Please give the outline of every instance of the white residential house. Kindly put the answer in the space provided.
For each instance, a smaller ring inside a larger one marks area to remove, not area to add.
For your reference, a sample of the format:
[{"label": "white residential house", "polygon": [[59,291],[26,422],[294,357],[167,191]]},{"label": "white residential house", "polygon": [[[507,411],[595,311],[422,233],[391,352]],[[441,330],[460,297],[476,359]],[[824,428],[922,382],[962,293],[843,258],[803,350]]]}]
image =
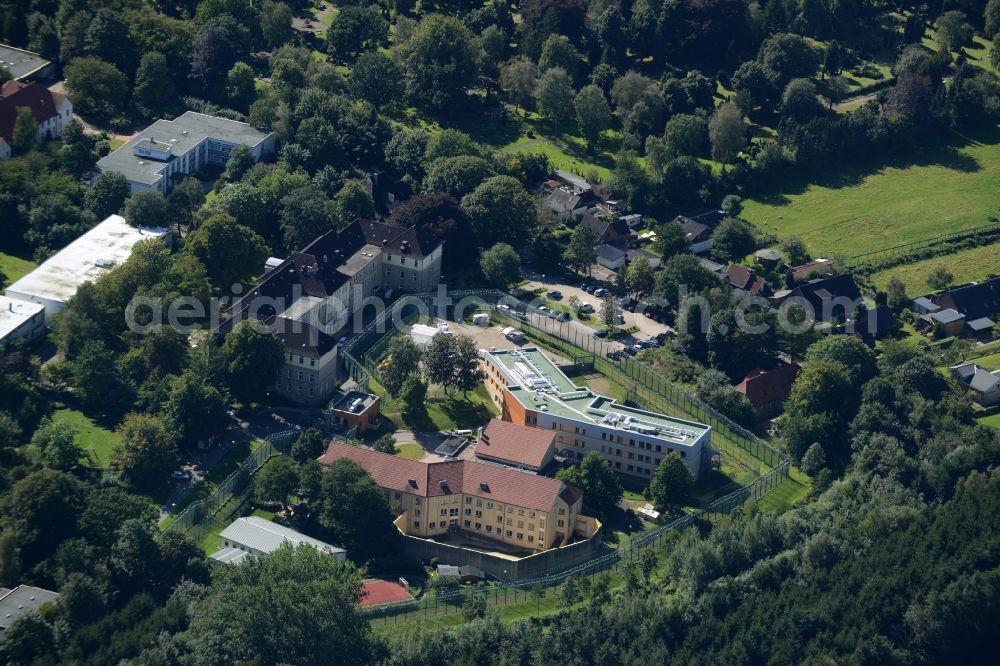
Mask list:
[{"label": "white residential house", "polygon": [[36,133],[36,143],[40,144],[59,137],[73,118],[73,105],[67,96],[50,90],[36,82],[24,83],[12,80],[0,85],[0,161],[9,159],[12,153],[13,135],[19,109],[26,108],[30,110],[37,126]]}]

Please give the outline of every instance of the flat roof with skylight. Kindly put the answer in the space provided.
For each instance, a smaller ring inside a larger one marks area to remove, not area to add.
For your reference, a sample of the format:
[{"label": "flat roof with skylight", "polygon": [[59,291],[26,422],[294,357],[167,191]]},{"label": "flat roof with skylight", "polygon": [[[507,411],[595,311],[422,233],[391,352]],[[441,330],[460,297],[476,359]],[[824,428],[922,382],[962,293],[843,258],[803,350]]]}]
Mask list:
[{"label": "flat roof with skylight", "polygon": [[272,134],[258,130],[249,124],[224,118],[189,111],[173,120],[158,120],[113,152],[100,159],[97,164],[100,172],[116,171],[124,174],[131,181],[150,185],[157,182],[168,163],[184,155],[207,139],[235,145],[242,144],[252,148],[266,140]]},{"label": "flat roof with skylight", "polygon": [[46,316],[50,317],[60,310],[84,282],[92,282],[128,259],[135,245],[141,241],[162,238],[170,232],[165,228],[140,228],[129,225],[124,218],[118,215],[111,215],[44,262],[40,266],[17,281],[6,289],[6,295],[13,298],[46,305]]},{"label": "flat roof with skylight", "polygon": [[529,348],[485,352],[499,363],[510,383],[506,390],[524,407],[534,412],[544,412],[555,416],[642,435],[675,446],[692,446],[711,430],[710,426],[657,413],[622,404],[611,398],[597,394],[587,388],[576,386],[539,348]]}]

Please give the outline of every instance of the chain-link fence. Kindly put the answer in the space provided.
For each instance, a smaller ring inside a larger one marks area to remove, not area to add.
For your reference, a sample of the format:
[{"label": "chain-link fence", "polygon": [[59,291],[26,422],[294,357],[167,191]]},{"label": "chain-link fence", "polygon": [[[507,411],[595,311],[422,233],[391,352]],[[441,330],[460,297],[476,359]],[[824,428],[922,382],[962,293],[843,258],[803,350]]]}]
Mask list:
[{"label": "chain-link fence", "polygon": [[637,537],[621,548],[613,549],[578,566],[549,575],[519,580],[499,580],[494,583],[469,590],[435,591],[418,599],[366,608],[363,613],[372,623],[380,620],[383,624],[404,622],[450,614],[461,613],[468,596],[473,593],[483,594],[488,607],[502,607],[540,600],[555,595],[558,587],[570,578],[582,579],[605,573],[617,572],[636,563],[644,550],[662,548],[671,531],[688,526],[699,520],[717,520],[740,508],[750,499],[757,500],[777,485],[787,474],[788,461],[783,463],[752,483],[717,500],[703,510],[675,518],[667,524]]},{"label": "chain-link fence", "polygon": [[252,492],[252,476],[259,469],[273,456],[287,453],[300,434],[298,430],[293,429],[269,435],[258,448],[235,470],[221,482],[211,495],[188,506],[172,521],[161,530],[160,534],[171,532],[183,532],[197,542],[214,529],[219,519],[226,520],[243,507]]}]

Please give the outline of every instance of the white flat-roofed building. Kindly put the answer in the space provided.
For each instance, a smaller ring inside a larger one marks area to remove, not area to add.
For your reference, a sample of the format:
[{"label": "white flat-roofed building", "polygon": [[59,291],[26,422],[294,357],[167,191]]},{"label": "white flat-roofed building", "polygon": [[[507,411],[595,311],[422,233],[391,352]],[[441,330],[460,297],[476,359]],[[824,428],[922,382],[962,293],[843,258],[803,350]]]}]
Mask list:
[{"label": "white flat-roofed building", "polygon": [[0,296],[0,350],[6,349],[10,345],[20,340],[28,344],[44,335],[45,327],[45,307],[41,304]]},{"label": "white flat-roofed building", "polygon": [[37,268],[8,287],[4,292],[8,297],[45,306],[45,318],[49,319],[61,310],[82,284],[92,282],[129,258],[133,248],[139,242],[152,239],[163,239],[170,231],[164,228],[140,228],[131,226],[120,215],[111,215],[48,259]]},{"label": "white flat-roofed building", "polygon": [[346,558],[347,551],[305,535],[295,530],[257,516],[248,516],[237,519],[220,533],[220,549],[210,557],[222,563],[239,563],[245,556],[236,551],[259,557],[267,557],[287,542],[294,547],[309,545],[320,551],[342,559]]},{"label": "white flat-roofed building", "polygon": [[166,194],[171,190],[175,180],[199,170],[206,166],[224,167],[233,148],[238,145],[246,145],[257,162],[274,153],[276,140],[273,132],[263,132],[246,123],[189,111],[174,120],[158,120],[115,151],[100,159],[97,164],[97,173],[113,171],[123,173],[129,181],[132,193],[149,188]]},{"label": "white flat-roofed building", "polygon": [[674,453],[681,456],[696,480],[710,459],[711,426],[633,407],[575,384],[537,347],[525,348],[480,352],[487,377],[485,383],[491,398],[500,407],[503,420],[555,432],[555,449],[574,459],[582,460],[588,452],[598,452],[611,468],[618,472],[648,479],[667,455]]}]

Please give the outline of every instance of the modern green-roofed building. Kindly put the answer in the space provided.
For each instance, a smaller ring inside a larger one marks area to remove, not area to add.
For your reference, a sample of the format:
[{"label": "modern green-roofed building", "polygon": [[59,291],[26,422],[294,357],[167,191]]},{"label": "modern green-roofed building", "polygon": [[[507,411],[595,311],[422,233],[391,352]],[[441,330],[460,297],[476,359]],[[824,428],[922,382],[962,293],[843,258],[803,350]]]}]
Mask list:
[{"label": "modern green-roofed building", "polygon": [[612,468],[622,473],[649,478],[665,456],[672,452],[682,456],[696,479],[710,460],[711,426],[633,407],[577,386],[537,347],[480,352],[487,375],[486,383],[492,399],[500,406],[505,421],[556,431],[556,449],[578,460],[593,450],[600,453]]}]

